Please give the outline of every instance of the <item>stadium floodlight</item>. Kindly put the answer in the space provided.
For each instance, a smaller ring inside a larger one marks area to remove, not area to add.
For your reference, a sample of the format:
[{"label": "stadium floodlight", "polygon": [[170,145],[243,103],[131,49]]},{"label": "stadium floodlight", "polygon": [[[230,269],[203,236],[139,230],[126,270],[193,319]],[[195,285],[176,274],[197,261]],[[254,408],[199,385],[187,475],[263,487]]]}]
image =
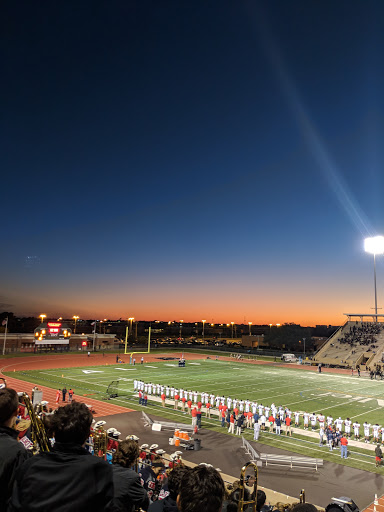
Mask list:
[{"label": "stadium floodlight", "polygon": [[384,253],[384,236],[375,236],[377,237],[372,237],[364,239],[364,248],[367,253],[373,254],[374,258],[374,284],[375,306],[375,319],[377,323],[377,296],[376,273],[376,255]]}]

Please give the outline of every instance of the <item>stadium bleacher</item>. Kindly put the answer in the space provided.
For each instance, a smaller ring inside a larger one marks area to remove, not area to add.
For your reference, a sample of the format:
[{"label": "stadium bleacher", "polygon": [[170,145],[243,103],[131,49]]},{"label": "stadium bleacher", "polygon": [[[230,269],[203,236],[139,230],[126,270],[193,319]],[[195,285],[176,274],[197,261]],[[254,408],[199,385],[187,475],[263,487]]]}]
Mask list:
[{"label": "stadium bleacher", "polygon": [[316,362],[327,365],[356,369],[357,366],[364,370],[377,364],[381,364],[384,350],[384,331],[381,324],[370,322],[347,321],[344,325],[333,334],[312,359]]}]

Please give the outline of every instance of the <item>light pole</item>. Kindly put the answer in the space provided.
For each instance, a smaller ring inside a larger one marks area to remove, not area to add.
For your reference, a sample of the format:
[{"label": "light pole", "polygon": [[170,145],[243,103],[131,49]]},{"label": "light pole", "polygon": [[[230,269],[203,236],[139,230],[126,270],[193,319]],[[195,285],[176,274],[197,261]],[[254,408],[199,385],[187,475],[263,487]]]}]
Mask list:
[{"label": "light pole", "polygon": [[76,334],[76,325],[77,321],[79,318],[79,316],[74,315],[73,318],[75,321],[74,330],[74,334]]},{"label": "light pole", "polygon": [[44,322],[44,318],[46,318],[46,315],[44,314],[40,314],[39,316],[41,319],[42,324]]},{"label": "light pole", "polygon": [[249,334],[251,337],[251,330],[252,322],[248,322],[249,328]]},{"label": "light pole", "polygon": [[304,361],[305,359],[306,347],[305,345],[306,339],[307,338],[303,337],[303,342],[304,356]]},{"label": "light pole", "polygon": [[132,323],[134,319],[134,317],[130,317],[129,319],[128,317],[128,320],[130,323],[128,334],[128,335],[132,334]]},{"label": "light pole", "polygon": [[184,321],[182,320],[180,320],[180,323],[179,336],[181,342],[182,330],[182,326]]},{"label": "light pole", "polygon": [[[207,320],[202,320],[202,327],[203,325],[202,330],[202,336],[204,342],[204,329],[206,321]],[[211,331],[211,335],[212,337],[212,333]]]},{"label": "light pole", "polygon": [[231,337],[233,340],[233,330],[234,322],[231,322]]},{"label": "light pole", "polygon": [[374,285],[375,307],[375,319],[377,323],[377,296],[376,273],[376,254],[384,254],[384,236],[375,236],[377,237],[366,238],[364,241],[364,248],[366,252],[373,254],[374,258]]},{"label": "light pole", "polygon": [[7,336],[8,322],[8,318],[7,316],[5,320],[3,320],[2,325],[6,326],[5,327],[4,335],[3,346],[3,355],[5,355],[6,343]]}]

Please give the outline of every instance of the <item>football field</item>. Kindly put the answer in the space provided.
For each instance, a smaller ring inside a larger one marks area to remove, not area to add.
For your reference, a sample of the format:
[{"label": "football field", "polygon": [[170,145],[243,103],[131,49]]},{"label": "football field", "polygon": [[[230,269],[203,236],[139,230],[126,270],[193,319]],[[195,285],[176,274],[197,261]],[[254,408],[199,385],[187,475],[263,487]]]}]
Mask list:
[{"label": "football field", "polygon": [[[114,364],[74,368],[67,368],[14,372],[11,376],[54,388],[72,387],[77,395],[89,396],[96,399],[106,399],[106,391],[111,381],[118,381],[119,397],[110,401],[118,405],[141,410],[133,390],[133,379],[180,388],[258,402],[265,405],[287,406],[293,411],[330,415],[335,419],[340,416],[343,420],[348,417],[353,421],[358,421],[361,425],[359,433],[363,434],[362,424],[366,421],[371,424],[378,423],[384,426],[384,381],[375,381],[368,378],[326,372],[326,368],[321,374],[295,366],[291,368],[271,365],[207,359],[187,360],[186,368],[179,368],[177,360],[163,360],[159,358],[144,365]],[[318,439],[295,433],[292,439],[280,438],[268,433],[262,434],[261,442],[305,454],[341,462],[339,453],[329,453],[327,448],[318,448]],[[174,411],[171,405],[162,409],[158,402],[152,401],[149,395],[149,403],[145,409],[148,414],[155,414],[180,422],[190,421],[182,411]],[[372,470],[372,452],[354,447],[352,456],[344,463]],[[223,432],[217,416],[213,414],[210,420],[203,417],[203,426]],[[253,438],[252,433],[249,429],[244,435],[249,439]]]}]

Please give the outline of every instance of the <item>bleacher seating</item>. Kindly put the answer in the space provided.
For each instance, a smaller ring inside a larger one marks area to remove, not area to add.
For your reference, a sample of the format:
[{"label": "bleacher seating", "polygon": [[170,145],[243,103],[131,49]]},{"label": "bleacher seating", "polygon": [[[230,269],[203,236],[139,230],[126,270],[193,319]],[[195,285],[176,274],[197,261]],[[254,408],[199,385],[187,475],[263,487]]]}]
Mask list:
[{"label": "bleacher seating", "polygon": [[335,332],[317,353],[314,357],[314,361],[321,364],[350,368],[356,368],[357,364],[362,369],[375,363],[381,362],[382,354],[384,350],[384,332],[383,325],[379,323],[348,321],[345,325]]}]

